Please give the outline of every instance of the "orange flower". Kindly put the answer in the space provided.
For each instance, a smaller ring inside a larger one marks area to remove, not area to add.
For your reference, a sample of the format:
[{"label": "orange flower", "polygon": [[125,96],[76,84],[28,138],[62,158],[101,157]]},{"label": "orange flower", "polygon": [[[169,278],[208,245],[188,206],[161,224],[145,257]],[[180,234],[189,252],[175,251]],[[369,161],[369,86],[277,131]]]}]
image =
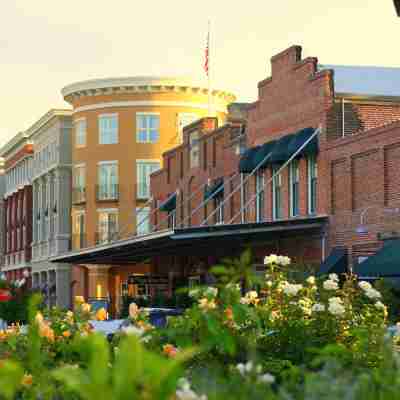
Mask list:
[{"label": "orange flower", "polygon": [[84,303],[85,301],[83,296],[75,296],[75,300],[74,298],[76,304],[79,305]]},{"label": "orange flower", "polygon": [[7,334],[4,330],[0,330],[0,341],[6,340],[8,335]]},{"label": "orange flower", "polygon": [[48,339],[49,341],[54,342],[55,338],[54,332],[52,328],[46,323],[41,323],[43,324],[39,325],[39,335]]},{"label": "orange flower", "polygon": [[82,305],[81,303],[81,308],[83,312],[88,313],[89,313],[91,309],[91,305],[87,303],[83,303]]},{"label": "orange flower", "polygon": [[107,319],[107,310],[106,312],[105,308],[100,308],[96,313],[96,320],[101,321],[103,321]]},{"label": "orange flower", "polygon": [[233,311],[231,307],[229,307],[225,309],[225,314],[227,318],[227,319],[232,320],[233,320]]},{"label": "orange flower", "polygon": [[62,333],[62,334],[64,338],[69,338],[71,336],[71,332],[68,330],[67,330]]},{"label": "orange flower", "polygon": [[24,375],[21,381],[21,384],[25,386],[31,386],[33,382],[33,378],[31,374],[24,374]]},{"label": "orange flower", "polygon": [[171,344],[167,344],[163,346],[163,352],[166,356],[170,358],[174,358],[176,355],[178,351],[178,349],[174,346]]}]

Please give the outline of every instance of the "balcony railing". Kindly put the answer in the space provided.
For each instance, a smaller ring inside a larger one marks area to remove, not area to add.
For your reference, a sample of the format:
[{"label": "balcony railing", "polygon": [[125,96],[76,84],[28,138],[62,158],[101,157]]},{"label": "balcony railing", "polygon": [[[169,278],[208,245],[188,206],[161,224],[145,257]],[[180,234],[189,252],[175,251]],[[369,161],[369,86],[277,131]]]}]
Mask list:
[{"label": "balcony railing", "polygon": [[119,198],[119,185],[117,184],[110,184],[106,185],[96,185],[96,199],[99,201],[117,201]]},{"label": "balcony railing", "polygon": [[83,233],[84,234],[73,234],[71,240],[71,246],[73,250],[80,249],[88,247],[87,240],[87,235]]},{"label": "balcony railing", "polygon": [[95,235],[95,244],[98,245],[108,243],[116,240],[119,239],[119,232],[117,231],[108,231],[110,232],[104,231],[106,232],[96,232]]},{"label": "balcony railing", "polygon": [[84,187],[76,187],[72,189],[72,198],[73,204],[80,204],[85,202],[86,200],[86,188]]}]

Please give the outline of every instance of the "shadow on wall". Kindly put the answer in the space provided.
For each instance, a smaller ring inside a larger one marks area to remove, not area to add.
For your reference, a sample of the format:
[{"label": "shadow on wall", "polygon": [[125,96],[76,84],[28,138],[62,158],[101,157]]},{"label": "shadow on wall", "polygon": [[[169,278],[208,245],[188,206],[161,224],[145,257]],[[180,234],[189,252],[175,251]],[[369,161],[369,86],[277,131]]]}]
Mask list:
[{"label": "shadow on wall", "polygon": [[[365,130],[365,125],[360,116],[359,111],[357,106],[351,103],[345,103],[343,108],[343,103],[336,103],[329,109],[328,113],[327,136],[328,140],[334,140],[341,137],[355,134],[361,132]],[[344,120],[344,127],[343,124],[343,118]]]}]

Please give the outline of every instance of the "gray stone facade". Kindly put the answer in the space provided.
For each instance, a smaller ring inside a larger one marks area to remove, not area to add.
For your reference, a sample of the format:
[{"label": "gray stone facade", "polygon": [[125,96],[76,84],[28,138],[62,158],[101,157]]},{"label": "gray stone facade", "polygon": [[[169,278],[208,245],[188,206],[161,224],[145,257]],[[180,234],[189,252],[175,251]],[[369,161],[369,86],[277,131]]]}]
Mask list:
[{"label": "gray stone facade", "polygon": [[32,181],[33,211],[32,252],[32,284],[34,288],[40,288],[49,306],[70,307],[71,299],[70,287],[71,277],[71,265],[52,263],[48,260],[54,256],[67,252],[70,248],[71,230],[71,145],[72,119],[71,112],[63,110],[53,110],[46,114],[48,121],[32,134],[32,139],[34,143],[34,163]]}]

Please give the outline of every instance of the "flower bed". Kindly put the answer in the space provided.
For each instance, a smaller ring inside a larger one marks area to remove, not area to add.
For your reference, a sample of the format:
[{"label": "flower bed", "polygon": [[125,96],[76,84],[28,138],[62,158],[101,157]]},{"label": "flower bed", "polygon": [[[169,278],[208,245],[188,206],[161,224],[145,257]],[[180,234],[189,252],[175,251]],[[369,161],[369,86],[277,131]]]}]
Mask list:
[{"label": "flower bed", "polygon": [[355,276],[340,278],[334,274],[319,280],[311,276],[301,283],[288,281],[285,271],[290,264],[289,258],[272,255],[265,258],[266,274],[264,279],[258,279],[252,275],[251,254],[245,253],[240,260],[233,260],[212,269],[219,282],[215,287],[198,287],[189,292],[193,305],[180,316],[169,317],[166,328],[157,329],[150,324],[148,312],[133,303],[128,308],[129,316],[110,344],[103,336],[94,334],[89,320],[94,318],[102,322],[107,316],[104,310],[98,310],[94,315],[82,298],[77,298],[75,313],[53,309],[38,314],[33,303],[28,334],[21,334],[18,324],[0,333],[0,395],[6,398],[91,399],[222,399],[228,397],[238,399],[330,399],[343,398],[345,392],[350,399],[389,398],[389,390],[385,385],[390,382],[391,390],[400,390],[400,370],[392,340],[386,334],[387,309],[378,290],[367,282],[358,282]]}]

